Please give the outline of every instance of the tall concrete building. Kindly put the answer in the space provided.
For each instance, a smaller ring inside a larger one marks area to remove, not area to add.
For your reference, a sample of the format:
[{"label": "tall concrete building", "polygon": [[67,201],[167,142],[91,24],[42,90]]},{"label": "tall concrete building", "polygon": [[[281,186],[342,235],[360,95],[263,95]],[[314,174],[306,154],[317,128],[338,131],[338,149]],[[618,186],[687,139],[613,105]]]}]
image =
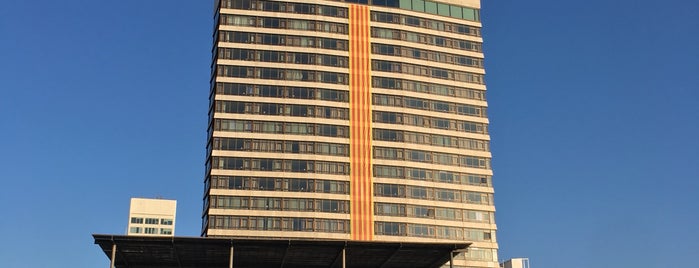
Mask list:
[{"label": "tall concrete building", "polygon": [[175,230],[176,206],[176,200],[155,199],[145,198],[131,198],[130,204],[129,219],[127,230],[127,235],[154,236],[174,236]]},{"label": "tall concrete building", "polygon": [[437,242],[472,242],[469,250],[455,258],[456,267],[498,267],[488,128],[486,109],[480,12],[480,0],[366,0],[362,1],[298,0],[271,1],[255,0],[221,0],[215,2],[211,85],[202,235],[210,237],[313,238],[372,241]]}]

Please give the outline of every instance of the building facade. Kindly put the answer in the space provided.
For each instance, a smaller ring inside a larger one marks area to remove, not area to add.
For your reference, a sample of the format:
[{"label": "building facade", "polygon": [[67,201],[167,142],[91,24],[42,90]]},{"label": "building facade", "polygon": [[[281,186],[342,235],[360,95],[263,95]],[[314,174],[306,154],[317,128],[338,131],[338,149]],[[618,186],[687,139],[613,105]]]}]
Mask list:
[{"label": "building facade", "polygon": [[175,232],[176,204],[176,200],[155,199],[143,198],[131,198],[129,214],[129,221],[127,229],[127,235],[154,236],[174,236]]},{"label": "building facade", "polygon": [[480,13],[480,0],[366,0],[362,1],[296,0],[273,1],[259,0],[221,0],[215,2],[212,68],[202,235],[212,237],[281,237],[379,241],[444,242],[472,242],[469,251],[456,258],[457,267],[498,267],[488,128],[485,93]]}]

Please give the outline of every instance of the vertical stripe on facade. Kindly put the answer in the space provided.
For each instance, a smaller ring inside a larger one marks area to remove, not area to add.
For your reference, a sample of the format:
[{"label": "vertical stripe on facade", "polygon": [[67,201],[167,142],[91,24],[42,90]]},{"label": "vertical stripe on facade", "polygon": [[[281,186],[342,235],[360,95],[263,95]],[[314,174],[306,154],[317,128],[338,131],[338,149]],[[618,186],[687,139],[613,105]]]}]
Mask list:
[{"label": "vertical stripe on facade", "polygon": [[350,202],[351,240],[373,240],[374,234],[373,209],[372,158],[371,106],[370,75],[370,45],[369,6],[351,4],[349,8],[349,27],[350,33],[349,37],[350,71]]}]

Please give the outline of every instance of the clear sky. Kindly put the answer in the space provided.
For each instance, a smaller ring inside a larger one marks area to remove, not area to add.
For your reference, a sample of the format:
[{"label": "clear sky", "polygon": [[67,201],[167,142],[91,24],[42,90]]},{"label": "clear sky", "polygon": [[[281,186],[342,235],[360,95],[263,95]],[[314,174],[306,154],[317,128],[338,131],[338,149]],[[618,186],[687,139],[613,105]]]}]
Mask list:
[{"label": "clear sky", "polygon": [[[482,11],[492,143],[500,259],[528,256],[534,268],[645,267],[687,267],[699,254],[699,24],[699,4],[695,1],[598,0],[584,1],[542,0],[538,1],[484,0]],[[0,6],[0,145],[0,267],[107,267],[108,259],[93,242],[91,233],[125,233],[130,196],[178,199],[177,236],[198,236],[200,232],[212,32],[212,1],[3,0]]]}]

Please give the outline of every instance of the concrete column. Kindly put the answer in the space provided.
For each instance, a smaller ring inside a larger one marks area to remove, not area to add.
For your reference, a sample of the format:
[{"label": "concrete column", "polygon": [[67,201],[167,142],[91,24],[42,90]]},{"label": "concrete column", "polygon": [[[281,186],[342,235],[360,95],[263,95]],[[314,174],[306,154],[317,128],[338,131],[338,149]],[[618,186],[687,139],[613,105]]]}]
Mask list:
[{"label": "concrete column", "polygon": [[116,253],[117,247],[115,243],[114,242],[112,246],[111,257],[110,264],[110,268],[115,268],[115,263]]},{"label": "concrete column", "polygon": [[342,268],[346,268],[346,253],[345,248],[343,248],[342,253]]},{"label": "concrete column", "polygon": [[231,244],[230,250],[229,263],[229,268],[233,268],[234,254],[234,248]]}]

